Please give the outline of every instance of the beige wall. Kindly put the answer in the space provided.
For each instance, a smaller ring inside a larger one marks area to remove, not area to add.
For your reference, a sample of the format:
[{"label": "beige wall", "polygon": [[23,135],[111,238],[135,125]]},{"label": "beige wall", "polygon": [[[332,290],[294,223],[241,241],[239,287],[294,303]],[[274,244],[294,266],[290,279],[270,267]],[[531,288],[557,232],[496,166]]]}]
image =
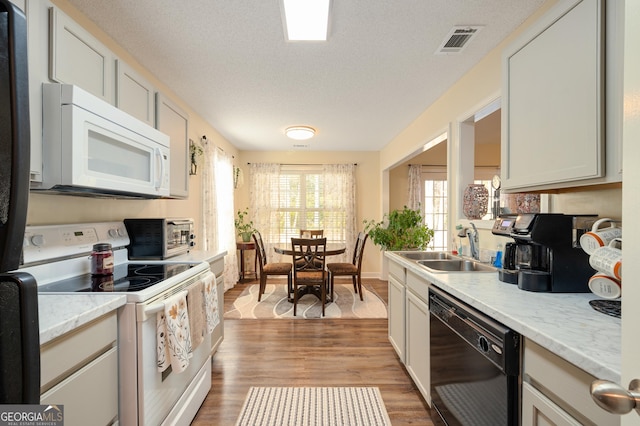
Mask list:
[{"label": "beige wall", "polygon": [[[237,208],[243,208],[249,206],[249,187],[248,183],[249,175],[247,163],[312,164],[328,164],[357,163],[356,171],[357,199],[356,205],[357,213],[357,222],[359,229],[363,230],[363,220],[368,219],[376,219],[378,206],[380,205],[379,152],[357,152],[341,151],[337,152],[315,151],[293,151],[275,152],[253,151],[242,151],[236,159],[236,164],[244,170],[245,184],[235,192],[235,203]],[[366,246],[363,262],[363,272],[365,276],[377,276],[380,267],[379,250],[369,241]]]},{"label": "beige wall", "polygon": [[[129,217],[192,217],[196,222],[196,228],[200,235],[202,221],[200,192],[201,186],[201,174],[190,177],[190,187],[188,200],[123,200],[101,199],[62,195],[30,194],[27,222],[30,225],[119,220]],[[215,144],[236,157],[238,150],[219,135],[217,131],[169,89],[172,82],[162,82],[144,68],[132,57],[103,32],[76,10],[65,0],[55,0],[53,3],[79,23],[139,73],[156,86],[156,88],[189,113],[189,138],[198,142],[203,135]]]}]

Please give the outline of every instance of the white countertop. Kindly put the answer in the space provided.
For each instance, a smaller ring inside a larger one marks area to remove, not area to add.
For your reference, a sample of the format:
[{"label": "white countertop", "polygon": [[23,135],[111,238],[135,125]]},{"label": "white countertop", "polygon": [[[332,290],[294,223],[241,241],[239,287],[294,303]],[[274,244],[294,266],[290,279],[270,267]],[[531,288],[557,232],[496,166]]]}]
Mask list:
[{"label": "white countertop", "polygon": [[210,263],[223,257],[228,253],[226,251],[218,252],[207,251],[201,250],[192,250],[185,254],[177,256],[170,260],[176,261],[195,262],[199,262],[206,261]]},{"label": "white countertop", "polygon": [[62,295],[39,293],[38,298],[39,332],[41,345],[46,343],[93,320],[122,306],[126,303],[126,296],[122,295],[94,294],[72,294]]},{"label": "white countertop", "polygon": [[496,273],[482,272],[468,273],[431,273],[414,262],[392,252],[386,252],[385,256],[397,262],[450,294],[516,331],[599,379],[605,379],[619,383],[621,368],[621,320],[596,311],[589,305],[588,301],[600,298],[591,293],[562,293],[532,292],[521,290],[514,284],[500,282]]},{"label": "white countertop", "polygon": [[[38,308],[41,345],[62,335],[126,304],[126,296],[101,293],[55,294],[38,293]],[[191,262],[200,262],[205,261],[212,262],[226,255],[226,251],[219,253],[198,250],[194,250],[187,254],[170,259]]]}]

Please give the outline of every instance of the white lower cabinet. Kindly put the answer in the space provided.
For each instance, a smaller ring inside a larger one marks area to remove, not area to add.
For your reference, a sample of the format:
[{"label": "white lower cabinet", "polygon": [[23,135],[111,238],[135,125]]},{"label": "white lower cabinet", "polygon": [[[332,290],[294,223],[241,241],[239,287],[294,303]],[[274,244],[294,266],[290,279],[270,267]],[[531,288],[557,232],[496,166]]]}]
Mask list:
[{"label": "white lower cabinet", "polygon": [[429,282],[389,258],[388,267],[389,271],[388,280],[388,326],[389,340],[419,390],[427,403],[431,405],[430,390],[430,333],[428,296]]},{"label": "white lower cabinet", "polygon": [[590,394],[590,385],[596,378],[577,367],[529,340],[525,339],[522,397],[522,419],[521,426],[578,425],[620,426],[620,416],[611,414],[598,407],[592,400]]},{"label": "white lower cabinet", "polygon": [[406,293],[406,350],[405,365],[410,375],[428,404],[430,404],[430,341],[429,308],[428,303],[416,295],[409,289]]},{"label": "white lower cabinet", "polygon": [[64,405],[64,424],[68,426],[101,425],[110,425],[118,422],[118,369],[117,336],[117,317],[115,311],[41,346],[41,404]]},{"label": "white lower cabinet", "polygon": [[388,326],[389,340],[401,361],[405,363],[405,295],[406,291],[405,286],[392,276],[390,274],[388,281],[388,299],[389,311]]}]

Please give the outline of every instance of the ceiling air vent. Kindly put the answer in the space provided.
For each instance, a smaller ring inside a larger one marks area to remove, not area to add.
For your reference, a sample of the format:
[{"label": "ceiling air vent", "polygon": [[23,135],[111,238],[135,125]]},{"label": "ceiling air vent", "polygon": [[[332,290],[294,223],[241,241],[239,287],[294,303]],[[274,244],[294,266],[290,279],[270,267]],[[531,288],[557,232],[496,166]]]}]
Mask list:
[{"label": "ceiling air vent", "polygon": [[309,149],[309,144],[293,144],[293,149],[296,150],[304,150]]},{"label": "ceiling air vent", "polygon": [[443,42],[435,53],[438,54],[449,54],[460,53],[466,46],[471,39],[481,30],[482,26],[456,26],[448,33]]}]

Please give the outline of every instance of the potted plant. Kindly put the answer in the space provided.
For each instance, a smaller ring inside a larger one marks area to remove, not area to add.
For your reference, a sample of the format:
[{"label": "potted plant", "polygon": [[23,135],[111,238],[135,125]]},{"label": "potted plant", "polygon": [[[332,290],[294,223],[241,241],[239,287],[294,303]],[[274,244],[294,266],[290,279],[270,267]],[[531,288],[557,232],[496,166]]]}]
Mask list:
[{"label": "potted plant", "polygon": [[234,221],[235,227],[237,231],[237,235],[241,236],[243,242],[249,242],[253,233],[256,231],[253,225],[253,222],[249,220],[246,224],[245,222],[245,218],[248,220],[249,215],[247,207],[243,210],[237,210],[237,217]]},{"label": "potted plant", "polygon": [[384,215],[383,220],[379,222],[372,220],[364,220],[365,229],[364,230],[370,237],[374,244],[379,246],[384,250],[394,251],[401,250],[425,250],[434,235],[434,231],[425,224],[419,210],[412,210],[405,206],[402,210],[395,209],[389,213]]}]

